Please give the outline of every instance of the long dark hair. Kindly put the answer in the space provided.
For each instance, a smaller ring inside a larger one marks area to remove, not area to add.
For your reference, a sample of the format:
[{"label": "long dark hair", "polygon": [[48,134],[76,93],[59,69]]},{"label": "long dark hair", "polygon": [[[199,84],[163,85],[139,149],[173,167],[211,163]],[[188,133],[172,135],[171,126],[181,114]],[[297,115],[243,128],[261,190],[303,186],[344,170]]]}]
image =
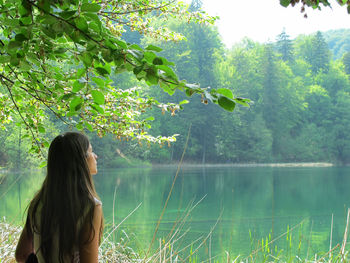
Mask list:
[{"label": "long dark hair", "polygon": [[[55,235],[58,236],[59,253],[59,262],[63,262],[66,255],[71,255],[75,252],[73,248],[79,248],[79,244],[91,241],[89,240],[82,240],[83,234],[86,238],[86,233],[81,233],[81,222],[89,231],[90,237],[98,234],[101,239],[102,223],[99,233],[95,233],[92,224],[95,206],[95,199],[97,196],[91,174],[86,160],[88,149],[90,144],[88,139],[85,135],[75,132],[68,132],[56,137],[52,142],[49,148],[47,168],[47,175],[40,190],[33,199],[30,204],[28,212],[28,218],[30,221],[34,232],[40,235],[40,250],[44,258],[46,263],[52,262],[53,253],[53,242]],[[41,209],[40,216],[36,215],[40,204]]]}]

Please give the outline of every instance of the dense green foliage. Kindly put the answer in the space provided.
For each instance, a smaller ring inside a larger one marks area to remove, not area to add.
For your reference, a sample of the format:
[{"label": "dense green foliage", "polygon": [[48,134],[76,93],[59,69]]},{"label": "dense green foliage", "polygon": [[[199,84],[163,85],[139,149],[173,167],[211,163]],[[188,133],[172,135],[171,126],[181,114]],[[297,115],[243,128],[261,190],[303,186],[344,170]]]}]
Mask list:
[{"label": "dense green foliage", "polygon": [[340,29],[336,30],[331,30],[324,33],[324,37],[332,54],[332,57],[334,60],[342,58],[343,54],[350,51],[350,30],[348,29]]},{"label": "dense green foliage", "polygon": [[161,143],[175,141],[174,137],[153,136],[148,133],[151,118],[145,116],[145,112],[156,105],[172,113],[181,108],[181,104],[163,104],[143,92],[140,88],[130,86],[126,89],[122,89],[112,79],[123,71],[130,71],[137,80],[150,86],[154,86],[171,95],[178,89],[190,97],[196,93],[227,110],[232,111],[236,103],[241,103],[241,98],[235,98],[229,89],[202,89],[196,84],[189,84],[175,74],[173,68],[174,64],[157,54],[162,49],[152,44],[144,47],[122,40],[121,35],[127,28],[155,38],[170,40],[180,40],[182,36],[163,27],[151,27],[152,20],[165,21],[172,18],[187,22],[212,23],[216,18],[208,17],[201,10],[189,12],[184,4],[176,1],[155,0],[151,1],[111,1],[65,0],[61,1],[47,0],[32,1],[28,0],[0,0],[0,109],[0,128],[6,130],[8,124],[14,121],[22,127],[22,135],[32,137],[32,152],[40,153],[43,146],[47,146],[45,120],[49,115],[53,115],[72,128],[93,131],[102,137],[106,134],[112,134],[117,138],[121,137],[144,141]]},{"label": "dense green foliage", "polygon": [[[204,97],[202,103],[195,98],[189,98],[190,103],[184,106],[184,110],[170,116],[155,108],[146,114],[153,117],[151,133],[167,136],[178,134],[177,141],[169,146],[156,145],[123,139],[117,140],[112,135],[100,140],[94,132],[90,134],[95,148],[100,157],[99,164],[105,166],[122,166],[135,162],[135,158],[147,162],[165,163],[180,160],[188,129],[192,125],[186,160],[192,162],[285,162],[320,161],[346,163],[350,161],[350,121],[348,113],[350,111],[349,52],[339,51],[340,59],[332,60],[332,53],[327,44],[324,35],[331,36],[333,32],[317,33],[291,40],[285,31],[280,34],[274,43],[260,44],[247,39],[227,50],[222,44],[216,28],[191,23],[187,24],[172,20],[166,26],[181,33],[188,39],[177,43],[156,41],[152,38],[139,37],[141,46],[158,45],[163,49],[161,55],[176,63],[175,73],[189,82],[199,80],[201,85],[217,88],[224,87],[230,89],[234,95],[250,98],[253,102],[250,107],[237,107],[233,113],[222,111],[206,102]],[[3,133],[3,139],[6,150],[2,151],[2,164],[15,163],[18,153],[18,132],[10,137]],[[160,101],[171,101],[175,104],[187,98],[180,92],[170,96],[158,89],[151,89],[142,83],[144,92]],[[131,72],[111,77],[123,88],[133,86],[138,82]],[[52,133],[65,129],[53,116],[44,127],[52,123]],[[344,41],[342,37],[333,37],[333,47]],[[313,58],[317,52],[321,55],[317,59]],[[123,37],[128,41],[128,31]],[[335,34],[342,36],[348,31],[343,30],[344,34]]]},{"label": "dense green foliage", "polygon": [[[150,39],[142,39],[143,45],[154,44],[160,45],[164,50],[161,54],[176,63],[176,73],[188,80],[199,79],[201,85],[209,85],[215,88],[220,87],[230,88],[235,95],[249,98],[254,102],[249,108],[237,107],[233,113],[224,112],[208,105],[204,105],[194,101],[187,105],[184,110],[172,117],[155,113],[156,118],[151,128],[157,133],[168,134],[174,132],[180,134],[177,142],[169,147],[136,147],[131,143],[122,142],[115,146],[127,155],[154,162],[170,162],[178,160],[183,150],[186,135],[191,123],[191,134],[187,154],[187,161],[212,163],[217,162],[287,162],[318,161],[346,163],[350,162],[350,120],[348,112],[350,111],[350,91],[348,53],[342,53],[340,59],[332,60],[332,54],[322,32],[307,36],[301,36],[292,41],[285,32],[278,36],[275,43],[260,44],[247,39],[228,50],[223,47],[216,29],[195,24],[185,25],[173,22],[170,26],[185,35],[188,40],[177,43],[156,43]],[[176,102],[184,99],[181,94],[176,94],[171,98],[153,89],[150,93],[158,99],[172,99]],[[344,40],[339,38],[339,43]]]},{"label": "dense green foliage", "polygon": [[[200,8],[200,1],[194,1],[187,11],[173,1],[167,5],[161,1],[145,2],[134,5],[129,1],[124,2],[124,6],[107,2],[69,1],[58,2],[44,1],[35,2],[13,0],[1,1],[0,56],[0,123],[5,132],[0,133],[4,147],[0,150],[0,165],[12,164],[17,167],[23,152],[38,150],[50,140],[53,134],[67,129],[66,123],[72,128],[94,131],[91,135],[96,149],[103,156],[101,161],[108,166],[118,166],[122,162],[137,158],[147,162],[170,162],[178,160],[181,155],[185,140],[184,136],[191,125],[191,133],[187,155],[188,161],[203,162],[338,161],[346,164],[350,158],[350,145],[345,131],[349,129],[350,121],[346,114],[349,106],[349,60],[348,29],[299,37],[292,41],[285,31],[277,36],[275,43],[260,44],[247,39],[228,50],[223,46],[216,28],[209,25],[214,19],[205,17]],[[253,100],[251,107],[236,107],[236,103],[248,106],[241,97]],[[107,133],[114,134],[101,141],[94,139]],[[232,113],[224,112],[209,102],[216,103]],[[202,97],[201,101],[191,97],[192,93],[199,93]],[[174,134],[179,134],[177,143],[169,144],[175,139]],[[185,110],[178,112],[188,101]],[[163,41],[183,39],[179,42]],[[155,138],[149,134],[162,135]],[[124,19],[124,23],[118,23],[119,19]]]}]

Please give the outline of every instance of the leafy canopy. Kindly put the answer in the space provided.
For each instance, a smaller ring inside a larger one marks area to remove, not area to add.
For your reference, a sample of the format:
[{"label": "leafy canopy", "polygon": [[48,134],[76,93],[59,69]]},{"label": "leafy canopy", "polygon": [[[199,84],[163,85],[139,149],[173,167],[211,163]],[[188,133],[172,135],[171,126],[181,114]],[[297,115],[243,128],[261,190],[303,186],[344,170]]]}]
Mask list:
[{"label": "leafy canopy", "polygon": [[157,85],[164,91],[172,95],[177,89],[189,96],[200,94],[203,100],[215,103],[232,112],[236,103],[246,104],[246,100],[234,97],[229,89],[204,89],[195,84],[190,84],[178,78],[173,69],[174,64],[158,54],[162,49],[152,44],[144,48],[134,44],[127,43],[120,38],[126,27],[144,34],[169,40],[177,40],[183,37],[162,27],[155,29],[150,26],[153,18],[166,19],[170,16],[202,23],[213,23],[216,18],[208,17],[202,11],[188,12],[185,5],[172,0],[148,0],[144,1],[120,0],[0,0],[0,109],[0,127],[5,128],[5,124],[13,121],[15,115],[22,119],[20,124],[26,128],[26,135],[33,138],[33,151],[40,152],[41,147],[49,145],[41,135],[46,132],[43,120],[49,116],[54,116],[69,125],[81,130],[86,129],[97,132],[101,136],[111,132],[117,137],[129,138],[154,142],[174,141],[175,137],[153,137],[147,133],[152,117],[144,117],[143,113],[153,106],[158,106],[173,113],[182,107],[186,101],[176,104],[162,104],[153,98],[142,95],[142,89],[135,87],[124,90],[118,88],[118,83],[113,83],[111,76],[126,71],[132,72],[138,80],[144,81],[150,86]]},{"label": "leafy canopy", "polygon": [[[321,5],[322,5],[326,7],[331,7],[330,1],[328,0],[280,0],[280,4],[285,7],[292,6],[294,7],[296,4],[300,3],[302,4],[301,9],[301,13],[304,13],[305,18],[307,18],[307,14],[305,13],[306,7],[312,7],[313,9],[317,9],[321,10]],[[350,15],[350,1],[348,0],[337,0],[337,3],[342,6],[346,6],[347,7],[347,11]]]}]

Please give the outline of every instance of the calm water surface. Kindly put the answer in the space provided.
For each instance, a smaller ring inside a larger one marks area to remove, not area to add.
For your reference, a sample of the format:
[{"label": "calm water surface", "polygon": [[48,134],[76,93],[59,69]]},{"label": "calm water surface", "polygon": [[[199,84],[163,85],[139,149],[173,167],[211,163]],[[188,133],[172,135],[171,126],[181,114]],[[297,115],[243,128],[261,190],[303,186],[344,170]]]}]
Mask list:
[{"label": "calm water surface", "polygon": [[[234,255],[248,255],[260,246],[263,238],[277,239],[272,248],[282,249],[287,253],[296,253],[302,255],[325,254],[329,249],[332,213],[334,217],[332,245],[342,242],[345,227],[347,210],[350,205],[350,167],[306,168],[240,167],[184,168],[180,171],[158,232],[156,244],[159,245],[159,238],[164,238],[173,231],[175,221],[179,234],[189,231],[178,243],[178,247],[183,247],[200,237],[205,238],[214,226],[213,234],[199,250],[199,258],[207,258],[211,250],[211,255],[224,255],[225,250]],[[102,170],[95,177],[96,188],[102,200],[107,228],[114,222],[118,224],[135,208],[141,203],[140,207],[122,223],[116,232],[117,238],[123,236],[123,230],[127,233],[133,245],[142,250],[146,248],[152,239],[155,228],[176,174],[176,167],[145,168]],[[16,222],[22,221],[23,211],[36,190],[40,187],[44,175],[34,174],[26,174],[17,181],[19,174],[13,174],[0,185],[0,215]],[[188,214],[189,207],[203,198],[203,200]],[[198,242],[192,246],[193,251],[199,244]],[[180,220],[187,215],[185,221]],[[115,197],[113,210],[114,192]]]}]

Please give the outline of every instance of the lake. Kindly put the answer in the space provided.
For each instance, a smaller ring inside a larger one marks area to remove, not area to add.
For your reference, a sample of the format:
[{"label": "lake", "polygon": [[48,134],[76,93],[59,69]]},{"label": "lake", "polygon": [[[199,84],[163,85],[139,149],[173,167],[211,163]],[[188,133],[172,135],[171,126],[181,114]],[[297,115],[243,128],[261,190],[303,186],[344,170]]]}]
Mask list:
[{"label": "lake", "polygon": [[[268,247],[276,254],[283,249],[283,253],[297,254],[301,257],[324,254],[329,250],[332,218],[333,214],[332,246],[342,242],[346,223],[347,210],[350,205],[350,167],[236,167],[217,166],[213,167],[185,167],[181,168],[158,230],[153,247],[157,246],[172,233],[178,233],[175,238],[185,235],[175,243],[174,249],[185,248],[188,244],[187,254],[189,249],[195,250],[203,242],[202,246],[198,249],[198,259],[206,259],[210,256],[225,257],[225,250],[231,255],[245,257],[254,251],[266,249],[265,243],[275,239]],[[113,219],[116,226],[122,222],[112,236],[118,240],[123,237],[125,241],[138,251],[146,251],[153,237],[157,223],[176,175],[177,167],[155,167],[151,168],[116,169],[102,170],[94,177],[97,190],[102,201],[107,231],[112,228]],[[0,185],[0,215],[10,221],[20,223],[26,206],[36,190],[40,187],[44,175],[32,174],[13,174]],[[206,239],[212,228],[212,234]],[[192,246],[190,243],[198,239]],[[138,209],[129,215],[139,205]]]}]

